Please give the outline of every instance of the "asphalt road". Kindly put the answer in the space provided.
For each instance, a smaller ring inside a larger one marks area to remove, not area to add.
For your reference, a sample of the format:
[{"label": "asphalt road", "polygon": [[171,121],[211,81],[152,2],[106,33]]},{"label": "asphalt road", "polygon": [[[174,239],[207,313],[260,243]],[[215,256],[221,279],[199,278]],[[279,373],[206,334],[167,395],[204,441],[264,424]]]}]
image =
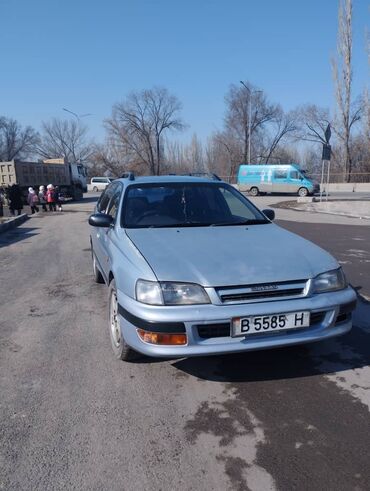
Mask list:
[{"label": "asphalt road", "polygon": [[[65,212],[34,217],[17,229],[0,237],[0,489],[9,490],[235,490],[307,490],[368,490],[370,480],[369,449],[370,371],[369,306],[362,303],[356,313],[353,331],[339,339],[309,346],[229,356],[174,360],[143,360],[138,363],[126,364],[113,359],[107,329],[106,286],[94,284],[91,277],[87,217],[92,204],[86,201],[82,204],[65,205]],[[369,241],[363,226],[345,232],[335,229],[327,233],[329,249],[340,254],[345,244],[334,238],[338,234],[366,239],[356,248],[369,251]],[[310,224],[284,222],[285,226],[325,243],[324,234]],[[344,265],[352,283],[365,287],[365,282],[357,268],[359,256],[351,256],[351,262]]]},{"label": "asphalt road", "polygon": [[279,220],[276,223],[283,227],[308,239],[324,248],[336,257],[341,265],[353,287],[362,295],[370,300],[370,220],[368,226],[340,225],[329,223],[307,223]]}]

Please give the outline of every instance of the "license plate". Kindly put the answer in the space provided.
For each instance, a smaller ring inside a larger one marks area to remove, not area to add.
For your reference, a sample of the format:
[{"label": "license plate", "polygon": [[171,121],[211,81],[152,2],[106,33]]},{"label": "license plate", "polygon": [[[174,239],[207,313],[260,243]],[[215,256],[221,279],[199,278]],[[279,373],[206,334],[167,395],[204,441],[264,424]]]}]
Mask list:
[{"label": "license plate", "polygon": [[274,331],[278,331],[306,327],[310,325],[310,313],[305,311],[301,312],[296,312],[283,314],[279,314],[260,316],[242,317],[232,318],[232,336],[235,337]]}]

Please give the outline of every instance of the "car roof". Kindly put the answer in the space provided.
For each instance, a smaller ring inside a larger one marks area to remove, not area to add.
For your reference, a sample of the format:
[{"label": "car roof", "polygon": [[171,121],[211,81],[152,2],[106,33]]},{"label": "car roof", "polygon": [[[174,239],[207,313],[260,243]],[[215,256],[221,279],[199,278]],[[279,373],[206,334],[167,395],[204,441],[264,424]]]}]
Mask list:
[{"label": "car roof", "polygon": [[173,175],[164,175],[160,176],[136,176],[131,181],[128,177],[117,179],[116,178],[115,182],[120,181],[127,185],[128,184],[132,185],[135,184],[144,184],[177,183],[219,183],[223,181],[215,181],[209,178],[203,177],[189,176]]}]

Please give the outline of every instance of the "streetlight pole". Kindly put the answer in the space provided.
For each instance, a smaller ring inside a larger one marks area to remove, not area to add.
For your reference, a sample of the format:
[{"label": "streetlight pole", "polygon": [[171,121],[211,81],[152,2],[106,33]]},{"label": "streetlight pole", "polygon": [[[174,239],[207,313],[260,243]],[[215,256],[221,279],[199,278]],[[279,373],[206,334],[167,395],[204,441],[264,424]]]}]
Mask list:
[{"label": "streetlight pole", "polygon": [[252,107],[252,103],[251,98],[253,93],[254,94],[259,92],[263,92],[261,90],[257,90],[253,91],[242,81],[239,82],[243,85],[243,87],[248,90],[249,96],[248,98],[249,104],[248,127],[248,164],[252,163],[251,162],[251,127]]},{"label": "streetlight pole", "polygon": [[66,108],[61,108],[65,111],[71,114],[76,117],[77,121],[81,121],[79,120],[84,117],[90,116],[93,114],[89,113],[83,114],[78,115],[78,114]]},{"label": "streetlight pole", "polygon": [[[81,118],[85,117],[93,115],[91,114],[93,113],[80,114],[80,115],[66,108],[61,108],[65,111],[73,115],[76,119],[79,124],[81,119]],[[80,152],[80,155],[79,160],[80,164],[82,163],[81,154]]]}]

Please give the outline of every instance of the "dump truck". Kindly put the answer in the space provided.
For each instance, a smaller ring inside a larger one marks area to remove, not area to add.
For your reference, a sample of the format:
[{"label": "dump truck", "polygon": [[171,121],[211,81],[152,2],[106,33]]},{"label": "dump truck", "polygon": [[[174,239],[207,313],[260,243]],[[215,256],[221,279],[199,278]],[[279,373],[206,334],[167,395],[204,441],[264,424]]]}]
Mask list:
[{"label": "dump truck", "polygon": [[0,186],[6,189],[10,187],[14,184],[18,184],[22,190],[23,195],[27,197],[28,188],[32,187],[37,191],[41,185],[47,186],[49,183],[59,187],[60,192],[66,197],[78,200],[83,197],[83,193],[87,191],[87,173],[85,167],[79,163],[70,163],[65,159],[61,158],[59,159],[49,159],[38,162],[15,160],[4,162],[0,162]]}]

